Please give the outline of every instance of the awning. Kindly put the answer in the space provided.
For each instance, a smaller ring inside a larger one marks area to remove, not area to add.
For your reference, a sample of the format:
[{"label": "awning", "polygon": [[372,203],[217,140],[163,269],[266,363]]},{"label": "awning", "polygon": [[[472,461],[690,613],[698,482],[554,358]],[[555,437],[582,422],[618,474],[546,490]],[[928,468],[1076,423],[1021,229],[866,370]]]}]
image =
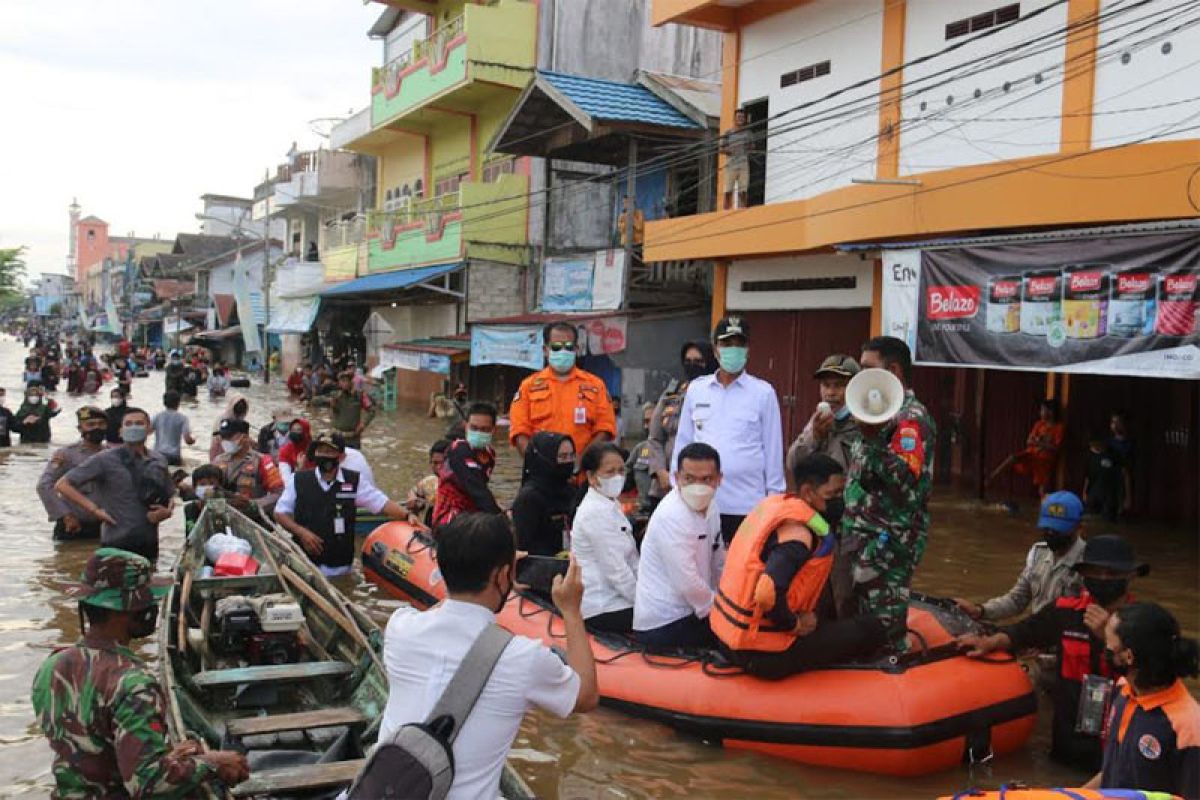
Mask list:
[{"label": "awning", "polygon": [[171,318],[164,321],[163,325],[164,333],[178,333],[190,330],[194,327],[185,320],[180,320]]},{"label": "awning", "polygon": [[310,296],[305,298],[285,299],[277,299],[272,303],[270,323],[267,328],[268,332],[278,334],[304,334],[311,330],[320,307],[320,297]]},{"label": "awning", "polygon": [[207,340],[223,340],[235,337],[240,336],[241,332],[241,325],[234,325],[229,327],[216,330],[206,330],[195,334],[194,339]]},{"label": "awning", "polygon": [[[434,279],[462,269],[464,265],[461,261],[452,263],[378,273],[342,283],[321,293],[322,298],[347,299],[419,287]],[[429,287],[443,292],[443,286]]]}]

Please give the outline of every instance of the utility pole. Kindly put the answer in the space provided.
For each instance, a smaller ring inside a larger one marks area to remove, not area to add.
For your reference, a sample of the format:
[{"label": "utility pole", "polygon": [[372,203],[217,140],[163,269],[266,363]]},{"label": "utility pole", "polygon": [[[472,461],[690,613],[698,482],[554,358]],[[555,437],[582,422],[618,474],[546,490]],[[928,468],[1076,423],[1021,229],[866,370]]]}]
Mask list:
[{"label": "utility pole", "polygon": [[636,203],[636,166],[638,154],[637,138],[631,135],[629,143],[625,205],[624,244],[624,262],[623,285],[621,304],[621,309],[628,309],[630,305],[630,298],[631,276],[633,265],[633,257]]},{"label": "utility pole", "polygon": [[264,384],[270,384],[271,372],[270,360],[271,350],[269,327],[270,319],[270,292],[273,281],[273,268],[271,254],[270,224],[271,218],[270,206],[268,197],[267,213],[264,218],[263,251],[264,306],[266,322],[263,327],[264,374]]}]

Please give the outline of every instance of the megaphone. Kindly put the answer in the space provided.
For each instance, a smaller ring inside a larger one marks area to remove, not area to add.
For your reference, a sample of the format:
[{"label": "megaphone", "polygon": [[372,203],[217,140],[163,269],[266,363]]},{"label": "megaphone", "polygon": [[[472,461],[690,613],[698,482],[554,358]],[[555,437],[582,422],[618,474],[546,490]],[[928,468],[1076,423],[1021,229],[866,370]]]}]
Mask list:
[{"label": "megaphone", "polygon": [[899,379],[892,372],[879,368],[868,368],[860,371],[849,382],[845,391],[845,404],[854,418],[867,425],[878,425],[887,422],[896,415],[904,401],[905,391]]}]

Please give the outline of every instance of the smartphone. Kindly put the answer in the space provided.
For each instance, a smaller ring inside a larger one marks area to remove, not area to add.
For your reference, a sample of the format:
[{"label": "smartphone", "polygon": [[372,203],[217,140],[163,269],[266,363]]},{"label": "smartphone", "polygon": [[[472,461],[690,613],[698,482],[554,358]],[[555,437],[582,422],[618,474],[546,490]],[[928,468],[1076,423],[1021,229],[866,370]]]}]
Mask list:
[{"label": "smartphone", "polygon": [[516,578],[517,582],[523,584],[540,593],[549,595],[555,575],[564,575],[567,571],[570,560],[563,558],[528,555],[518,561]]}]

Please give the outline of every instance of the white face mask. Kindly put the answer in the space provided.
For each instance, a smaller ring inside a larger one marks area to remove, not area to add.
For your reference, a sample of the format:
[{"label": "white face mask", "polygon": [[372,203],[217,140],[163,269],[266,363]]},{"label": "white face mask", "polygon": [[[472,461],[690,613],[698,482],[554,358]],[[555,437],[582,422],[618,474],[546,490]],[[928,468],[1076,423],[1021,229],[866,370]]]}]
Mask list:
[{"label": "white face mask", "polygon": [[206,485],[196,486],[195,491],[196,497],[201,500],[205,500],[213,487]]},{"label": "white face mask", "polygon": [[236,440],[222,440],[221,447],[224,453],[228,454],[232,454],[236,452],[240,449],[240,443]]},{"label": "white face mask", "polygon": [[680,492],[682,498],[687,505],[693,510],[699,513],[705,512],[711,503],[715,491],[712,487],[702,484],[692,484],[687,486],[681,487]]},{"label": "white face mask", "polygon": [[599,493],[611,499],[616,499],[620,494],[625,484],[625,475],[615,475],[598,479],[596,488]]}]

